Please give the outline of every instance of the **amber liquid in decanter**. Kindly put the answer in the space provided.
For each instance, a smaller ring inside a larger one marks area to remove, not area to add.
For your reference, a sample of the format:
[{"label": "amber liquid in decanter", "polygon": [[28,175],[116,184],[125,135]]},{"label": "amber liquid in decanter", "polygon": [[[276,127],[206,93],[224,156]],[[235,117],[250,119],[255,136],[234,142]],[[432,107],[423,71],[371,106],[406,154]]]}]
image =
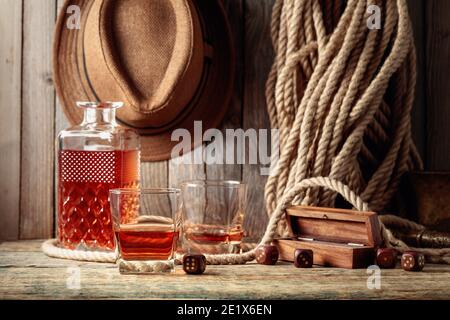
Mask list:
[{"label": "amber liquid in decanter", "polygon": [[77,102],[77,106],[83,111],[82,122],[72,126],[60,132],[57,139],[58,183],[58,238],[59,246],[70,249],[111,251],[115,249],[115,243],[110,206],[110,190],[114,188],[138,188],[140,179],[140,138],[138,133],[132,129],[120,125],[116,120],[116,110],[124,105],[120,102]]},{"label": "amber liquid in decanter", "polygon": [[109,200],[109,190],[115,188],[137,188],[139,184],[139,150],[88,151],[68,150],[61,150],[59,154],[59,213],[58,236],[60,244],[67,248],[74,249],[81,244],[89,248],[113,250],[115,246]]}]

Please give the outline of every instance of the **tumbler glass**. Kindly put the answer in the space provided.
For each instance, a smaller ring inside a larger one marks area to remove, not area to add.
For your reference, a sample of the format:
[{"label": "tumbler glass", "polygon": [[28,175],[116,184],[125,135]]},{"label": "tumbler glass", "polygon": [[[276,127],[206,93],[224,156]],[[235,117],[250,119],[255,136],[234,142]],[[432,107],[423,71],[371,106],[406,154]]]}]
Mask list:
[{"label": "tumbler glass", "polygon": [[174,271],[174,261],[182,218],[180,211],[179,189],[167,188],[156,188],[154,189],[114,189],[110,191],[111,210],[113,219],[113,226],[116,237],[119,254],[118,265],[121,273],[162,273]]},{"label": "tumbler glass", "polygon": [[210,181],[189,181],[182,184],[181,189],[183,224],[182,251],[187,252],[213,254],[236,253],[240,252],[241,246],[241,241],[244,235],[243,222],[245,214],[246,195],[247,185],[237,181]]}]

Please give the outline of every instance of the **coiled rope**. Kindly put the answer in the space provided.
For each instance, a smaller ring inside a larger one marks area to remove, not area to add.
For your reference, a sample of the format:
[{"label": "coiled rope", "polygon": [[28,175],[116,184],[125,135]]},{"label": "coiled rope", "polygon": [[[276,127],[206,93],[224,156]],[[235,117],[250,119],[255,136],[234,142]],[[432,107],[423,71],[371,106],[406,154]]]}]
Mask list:
[{"label": "coiled rope", "polygon": [[[413,105],[416,76],[416,57],[408,11],[405,0],[276,0],[272,13],[271,33],[275,55],[275,60],[267,81],[266,96],[271,127],[279,129],[279,139],[276,143],[280,150],[280,158],[274,174],[268,178],[265,190],[266,204],[270,219],[260,244],[270,244],[277,235],[285,235],[287,231],[284,213],[286,208],[294,204],[334,207],[338,193],[357,210],[381,211],[386,208],[397,188],[401,176],[409,170],[422,168],[422,164],[411,138],[411,124],[410,113]],[[450,263],[450,249],[437,249],[409,248],[402,240],[396,239],[388,227],[393,226],[422,231],[423,226],[395,216],[386,215],[380,217],[382,235],[386,246],[397,248],[400,252],[411,249],[425,253],[429,262]],[[255,249],[241,254],[207,255],[208,264],[241,264],[255,259]],[[370,15],[367,11],[370,5],[377,5],[381,10],[381,28],[370,30],[367,24]],[[91,252],[83,252],[85,260],[91,260]],[[42,247],[46,253],[52,255],[48,247]],[[109,256],[102,261],[109,261]]]},{"label": "coiled rope", "polygon": [[[339,0],[277,0],[273,8],[271,33],[275,54],[275,60],[269,75],[266,88],[268,110],[272,128],[279,128],[279,140],[280,156],[277,172],[268,179],[265,190],[267,211],[277,213],[279,203],[285,203],[287,195],[296,194],[289,204],[297,204],[330,207],[335,207],[336,195],[340,194],[358,210],[382,211],[389,205],[404,173],[413,169],[422,169],[422,163],[411,137],[411,120],[410,115],[414,100],[416,77],[416,56],[406,0],[351,0],[347,2]],[[387,226],[394,226],[419,231],[424,227],[396,216],[387,215],[380,218],[385,245],[402,251],[412,249],[425,253],[429,261],[449,263],[450,249],[425,249],[410,248],[403,242],[395,238]],[[374,12],[368,9],[375,5],[380,9],[380,29],[370,29],[367,22]],[[278,233],[283,236],[287,233],[286,223],[283,216],[278,226]],[[310,184],[310,188],[302,187],[305,180]]]}]

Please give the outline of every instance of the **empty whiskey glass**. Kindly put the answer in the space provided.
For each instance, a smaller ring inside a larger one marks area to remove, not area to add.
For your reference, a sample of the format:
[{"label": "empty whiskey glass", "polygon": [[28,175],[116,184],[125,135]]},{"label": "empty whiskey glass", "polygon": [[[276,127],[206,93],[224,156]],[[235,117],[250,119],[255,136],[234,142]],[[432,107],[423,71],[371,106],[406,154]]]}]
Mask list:
[{"label": "empty whiskey glass", "polygon": [[180,190],[172,188],[157,188],[153,189],[114,189],[110,191],[111,210],[119,255],[118,264],[120,273],[165,273],[174,271],[175,261],[175,253],[177,246],[182,217],[180,213]]},{"label": "empty whiskey glass", "polygon": [[181,185],[181,190],[183,221],[182,252],[213,254],[236,253],[240,252],[242,239],[244,235],[243,224],[245,213],[247,186],[239,181],[187,181]]}]

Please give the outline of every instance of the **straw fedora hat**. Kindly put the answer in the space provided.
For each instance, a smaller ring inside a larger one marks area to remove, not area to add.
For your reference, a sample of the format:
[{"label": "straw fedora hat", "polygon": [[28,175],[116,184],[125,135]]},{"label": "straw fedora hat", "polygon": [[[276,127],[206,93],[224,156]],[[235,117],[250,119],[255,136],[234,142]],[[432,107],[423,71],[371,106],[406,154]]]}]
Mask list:
[{"label": "straw fedora hat", "polygon": [[[220,0],[67,0],[59,15],[54,36],[53,53],[53,67],[55,87],[65,113],[71,124],[81,123],[83,112],[76,107],[76,101],[123,101],[125,106],[117,111],[117,119],[121,124],[135,129],[141,134],[142,161],[155,161],[169,159],[173,147],[179,141],[171,141],[172,131],[180,127],[194,132],[194,121],[202,121],[203,130],[219,126],[228,106],[233,86],[234,70],[234,53],[229,26]],[[79,28],[68,28],[68,20],[72,15],[66,9],[75,4],[80,10]]]}]

